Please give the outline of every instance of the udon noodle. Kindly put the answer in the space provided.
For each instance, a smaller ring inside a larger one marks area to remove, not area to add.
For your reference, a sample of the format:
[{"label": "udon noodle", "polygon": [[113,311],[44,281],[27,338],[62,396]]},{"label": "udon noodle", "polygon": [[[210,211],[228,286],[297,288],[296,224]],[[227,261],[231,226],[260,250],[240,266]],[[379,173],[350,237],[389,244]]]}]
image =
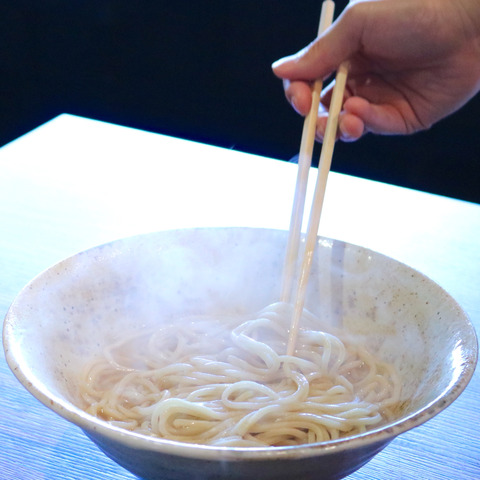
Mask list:
[{"label": "udon noodle", "polygon": [[294,445],[332,440],[364,432],[389,420],[400,397],[400,380],[393,366],[380,361],[354,342],[335,335],[313,315],[305,310],[302,317],[295,356],[285,355],[291,311],[290,305],[278,302],[251,316],[185,317],[125,339],[106,348],[103,355],[87,366],[81,379],[81,393],[87,412],[112,424],[139,433],[184,442],[221,446],[254,447]]}]

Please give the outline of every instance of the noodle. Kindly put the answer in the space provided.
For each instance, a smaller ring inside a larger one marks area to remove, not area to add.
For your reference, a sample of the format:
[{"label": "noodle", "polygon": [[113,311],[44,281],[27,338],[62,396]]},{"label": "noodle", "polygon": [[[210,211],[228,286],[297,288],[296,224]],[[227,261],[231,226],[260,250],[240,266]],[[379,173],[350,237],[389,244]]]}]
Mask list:
[{"label": "noodle", "polygon": [[327,441],[362,433],[391,419],[400,397],[400,380],[393,366],[379,361],[364,348],[327,332],[320,320],[305,310],[302,317],[295,356],[285,355],[292,307],[284,303],[275,303],[251,317],[218,317],[196,316],[182,318],[151,331],[143,332],[108,347],[101,358],[96,359],[87,366],[80,379],[81,395],[87,412],[112,424],[143,434],[184,442],[223,446],[257,447],[294,445]]}]

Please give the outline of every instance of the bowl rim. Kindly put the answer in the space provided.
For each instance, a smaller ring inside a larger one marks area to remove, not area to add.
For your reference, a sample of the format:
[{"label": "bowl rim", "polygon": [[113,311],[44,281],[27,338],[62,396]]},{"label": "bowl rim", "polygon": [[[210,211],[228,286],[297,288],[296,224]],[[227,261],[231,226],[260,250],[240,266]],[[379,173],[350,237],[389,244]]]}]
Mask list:
[{"label": "bowl rim", "polygon": [[340,243],[348,247],[361,250],[365,253],[383,257],[395,262],[429,282],[444,295],[445,300],[461,319],[469,335],[465,337],[463,343],[470,356],[464,359],[459,373],[442,392],[422,408],[402,418],[356,435],[318,443],[276,447],[245,447],[217,446],[188,443],[139,434],[110,424],[87,413],[72,403],[49,392],[28,368],[24,371],[21,364],[21,354],[15,340],[16,307],[32,284],[48,272],[60,266],[74,257],[115,243],[128,242],[179,230],[223,230],[241,229],[284,232],[283,230],[248,227],[202,227],[195,228],[158,231],[122,238],[98,245],[72,255],[52,265],[37,275],[24,286],[14,299],[5,316],[3,328],[3,346],[7,363],[13,374],[29,393],[55,413],[80,428],[90,437],[100,436],[120,443],[127,447],[177,456],[207,460],[254,460],[302,458],[325,455],[374,444],[388,443],[402,433],[421,425],[441,412],[456,400],[465,389],[473,376],[478,360],[478,337],[469,316],[452,296],[441,286],[429,277],[404,263],[386,255],[362,246],[323,236],[317,236],[317,243],[324,242]]}]

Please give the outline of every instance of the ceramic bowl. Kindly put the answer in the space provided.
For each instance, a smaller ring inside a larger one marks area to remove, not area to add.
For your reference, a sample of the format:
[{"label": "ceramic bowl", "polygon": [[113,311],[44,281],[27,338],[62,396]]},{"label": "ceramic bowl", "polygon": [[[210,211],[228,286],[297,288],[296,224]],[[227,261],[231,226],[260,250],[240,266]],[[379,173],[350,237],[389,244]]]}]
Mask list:
[{"label": "ceramic bowl", "polygon": [[247,478],[285,480],[294,478],[315,479],[321,471],[323,480],[341,479],[361,467],[398,435],[427,421],[451,404],[466,386],[472,376],[477,356],[477,342],[474,330],[465,313],[445,291],[427,277],[392,259],[364,248],[325,238],[319,238],[306,301],[307,308],[327,321],[361,338],[376,355],[396,365],[403,379],[402,398],[406,406],[399,417],[385,426],[345,439],[303,446],[259,448],[213,447],[175,442],[136,434],[110,425],[87,414],[78,407],[78,373],[87,359],[124,332],[149,324],[165,314],[210,313],[256,311],[275,301],[279,293],[287,231],[241,228],[209,228],[160,232],[119,240],[78,254],[59,263],[38,276],[20,292],[7,313],[4,326],[4,345],[9,366],[24,386],[45,405],[82,429],[108,456],[143,479],[240,479]]}]

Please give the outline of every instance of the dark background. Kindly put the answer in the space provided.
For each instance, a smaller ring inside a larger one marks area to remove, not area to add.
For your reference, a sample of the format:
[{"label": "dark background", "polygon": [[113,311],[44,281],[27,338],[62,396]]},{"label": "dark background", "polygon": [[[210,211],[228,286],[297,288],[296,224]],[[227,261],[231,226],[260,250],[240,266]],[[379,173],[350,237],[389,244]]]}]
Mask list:
[{"label": "dark background", "polygon": [[[270,62],[296,51],[312,40],[317,29],[321,1],[317,0],[199,0],[195,1],[131,0],[8,0],[0,5],[0,145],[4,144],[57,115],[65,112],[200,141],[281,159],[288,160],[297,153],[303,120],[296,115],[284,99],[281,82],[271,74]],[[335,152],[333,170],[480,203],[480,95],[465,107],[428,131],[406,137],[383,137],[369,136],[353,144],[338,144]],[[337,12],[341,11],[347,1],[337,1]]]}]

